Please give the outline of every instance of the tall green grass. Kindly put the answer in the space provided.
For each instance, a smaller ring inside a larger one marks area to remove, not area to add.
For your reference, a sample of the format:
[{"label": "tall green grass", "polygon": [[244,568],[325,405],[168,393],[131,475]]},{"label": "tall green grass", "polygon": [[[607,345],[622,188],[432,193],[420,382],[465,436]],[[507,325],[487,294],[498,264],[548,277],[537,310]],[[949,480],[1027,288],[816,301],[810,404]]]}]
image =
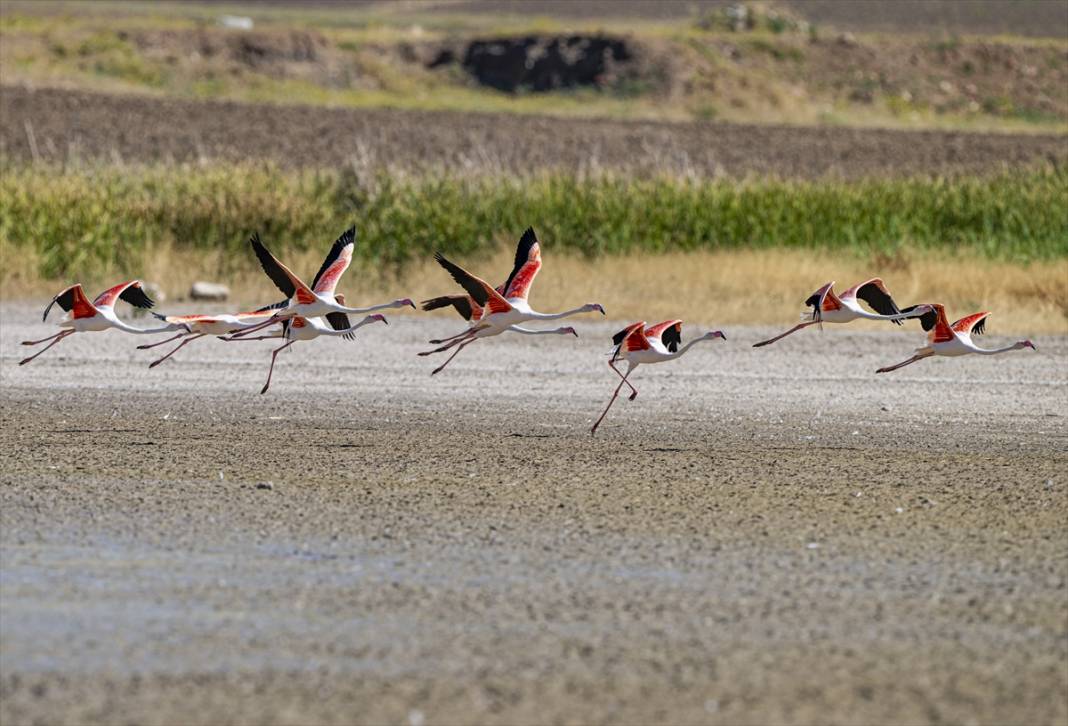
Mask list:
[{"label": "tall green grass", "polygon": [[533,224],[547,248],[572,250],[586,255],[730,248],[822,248],[855,254],[892,253],[901,249],[960,250],[998,259],[1025,261],[1068,257],[1068,173],[1048,167],[984,177],[885,179],[851,182],[828,181],[632,179],[617,177],[584,178],[547,174],[530,178],[359,178],[351,172],[287,171],[271,165],[52,168],[45,166],[9,167],[0,178],[0,252],[7,256],[30,256],[40,277],[87,278],[120,271],[135,276],[146,252],[162,244],[183,252],[218,251],[233,271],[253,266],[247,238],[255,231],[277,252],[323,249],[350,223],[358,227],[357,257],[397,271],[409,261],[438,251],[467,256],[496,248]]}]

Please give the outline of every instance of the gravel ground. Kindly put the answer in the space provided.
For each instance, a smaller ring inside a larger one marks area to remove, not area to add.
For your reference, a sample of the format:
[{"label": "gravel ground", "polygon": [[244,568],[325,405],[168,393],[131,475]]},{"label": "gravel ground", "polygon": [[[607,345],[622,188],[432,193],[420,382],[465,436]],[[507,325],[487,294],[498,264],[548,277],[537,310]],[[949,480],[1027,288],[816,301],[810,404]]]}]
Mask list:
[{"label": "gravel ground", "polygon": [[614,170],[640,175],[667,173],[704,176],[766,174],[797,178],[969,173],[1040,162],[1067,163],[1068,151],[1063,136],[756,126],[719,123],[685,124],[568,119],[469,113],[365,110],[192,101],[0,86],[0,157],[22,162],[37,159],[57,163],[79,160],[167,162],[180,161],[270,159],[289,166],[326,167],[354,165],[361,170],[381,168],[413,172],[446,168],[450,173],[505,172],[525,174],[537,169]]},{"label": "gravel ground", "polygon": [[429,378],[432,361],[414,356],[425,340],[457,328],[452,317],[402,316],[360,332],[355,344],[333,339],[299,344],[280,358],[272,391],[259,396],[271,344],[198,341],[155,370],[135,340],[116,332],[78,335],[21,369],[18,341],[51,333],[35,305],[0,305],[0,611],[0,720],[4,723],[726,723],[1068,723],[1068,425],[1067,338],[1038,339],[1039,349],[990,358],[928,361],[885,377],[871,371],[910,355],[920,332],[829,326],[756,351],[749,345],[772,330],[730,328],[727,341],[699,346],[679,362],[638,371],[639,398],[618,403],[595,439],[587,430],[615,383],[601,356],[617,324],[579,317],[580,339],[502,337],[473,345],[439,376]]}]

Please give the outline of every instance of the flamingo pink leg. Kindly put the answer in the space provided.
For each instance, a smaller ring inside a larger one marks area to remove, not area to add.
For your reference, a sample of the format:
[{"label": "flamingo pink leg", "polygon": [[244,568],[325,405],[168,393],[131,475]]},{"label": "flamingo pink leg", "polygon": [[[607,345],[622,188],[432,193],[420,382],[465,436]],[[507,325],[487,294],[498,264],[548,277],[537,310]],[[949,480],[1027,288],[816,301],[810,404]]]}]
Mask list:
[{"label": "flamingo pink leg", "polygon": [[232,334],[231,337],[234,339],[240,338],[269,326],[283,321],[285,318],[273,316],[269,319],[261,323]]},{"label": "flamingo pink leg", "polygon": [[269,387],[273,373],[273,369],[277,354],[297,341],[295,340],[291,340],[273,351],[272,353],[272,357],[267,380],[261,391],[261,395],[265,393]]},{"label": "flamingo pink leg", "polygon": [[930,355],[922,355],[918,354],[900,363],[890,366],[881,368],[876,371],[876,373],[883,373],[890,372],[908,365],[928,357]]},{"label": "flamingo pink leg", "polygon": [[204,337],[205,333],[201,333],[197,334],[194,334],[187,337],[172,350],[162,357],[149,365],[149,368],[153,368],[166,360],[177,352],[180,348],[198,338]]},{"label": "flamingo pink leg", "polygon": [[25,346],[30,346],[39,344],[65,335],[74,331],[67,330],[63,330],[51,336],[49,336],[43,339],[35,341],[23,341],[21,344]]},{"label": "flamingo pink leg", "polygon": [[232,335],[229,337],[218,336],[219,339],[228,342],[243,342],[260,340],[277,339],[284,336],[277,334],[271,334],[273,335],[268,335],[252,337],[243,337],[239,338]]},{"label": "flamingo pink leg", "polygon": [[802,323],[779,335],[770,339],[754,344],[754,347],[760,347],[768,345],[777,341],[803,328],[816,324],[817,321],[813,321]]},{"label": "flamingo pink leg", "polygon": [[461,351],[468,345],[474,342],[475,339],[471,339],[460,343],[456,350],[443,364],[433,371],[431,373],[432,376],[438,373],[446,367],[458,354]]},{"label": "flamingo pink leg", "polygon": [[608,364],[616,374],[620,376],[623,381],[626,382],[627,386],[631,389],[632,393],[629,398],[629,400],[634,400],[638,394],[637,390],[615,366],[613,360],[610,360]]},{"label": "flamingo pink leg", "polygon": [[191,334],[186,332],[183,332],[171,337],[154,343],[136,346],[138,350],[147,350],[181,338]]},{"label": "flamingo pink leg", "polygon": [[603,420],[616,399],[621,389],[625,383],[629,384],[625,376],[623,376],[621,381],[615,390],[608,404],[600,416],[591,428],[591,436],[594,435],[598,427]]},{"label": "flamingo pink leg", "polygon": [[473,333],[473,329],[469,328],[469,329],[455,335],[440,339],[429,340],[428,343],[436,345],[459,339],[470,335]]},{"label": "flamingo pink leg", "polygon": [[20,361],[19,366],[29,363],[62,340],[77,331],[69,330],[50,337],[43,340],[47,340],[54,338],[51,343],[33,355]]},{"label": "flamingo pink leg", "polygon": [[468,336],[468,338],[464,339],[453,340],[453,341],[435,349],[428,351],[419,352],[418,356],[426,356],[445,351],[451,348],[466,342],[471,342],[473,336]]}]

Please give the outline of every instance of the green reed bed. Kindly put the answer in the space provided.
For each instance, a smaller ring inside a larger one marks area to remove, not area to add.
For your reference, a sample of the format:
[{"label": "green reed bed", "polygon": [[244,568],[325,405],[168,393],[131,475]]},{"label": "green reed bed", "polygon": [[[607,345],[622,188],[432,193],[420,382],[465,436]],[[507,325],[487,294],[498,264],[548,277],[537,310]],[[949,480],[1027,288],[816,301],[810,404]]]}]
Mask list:
[{"label": "green reed bed", "polygon": [[219,251],[235,271],[253,265],[246,238],[255,230],[278,252],[323,248],[349,223],[358,225],[358,257],[394,270],[438,250],[457,256],[494,249],[532,223],[547,246],[591,255],[729,248],[818,248],[865,254],[902,248],[974,252],[990,258],[1030,261],[1068,256],[1068,173],[1048,167],[981,177],[819,181],[590,178],[547,174],[525,179],[497,178],[454,179],[440,175],[421,178],[357,177],[353,173],[296,171],[258,165],[54,168],[45,166],[7,167],[0,180],[0,253],[30,259],[41,277],[91,277],[107,271],[136,274],[145,254],[161,244],[183,252]]}]

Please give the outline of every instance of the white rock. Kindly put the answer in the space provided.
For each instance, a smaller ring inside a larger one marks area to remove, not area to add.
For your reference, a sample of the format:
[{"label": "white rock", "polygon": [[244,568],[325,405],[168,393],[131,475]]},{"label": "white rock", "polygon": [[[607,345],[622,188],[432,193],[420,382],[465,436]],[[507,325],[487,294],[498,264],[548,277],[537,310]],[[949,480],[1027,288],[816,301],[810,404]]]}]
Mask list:
[{"label": "white rock", "polygon": [[192,284],[189,294],[190,298],[196,300],[202,300],[223,301],[227,300],[230,294],[229,288],[222,284],[202,281],[198,281]]}]

